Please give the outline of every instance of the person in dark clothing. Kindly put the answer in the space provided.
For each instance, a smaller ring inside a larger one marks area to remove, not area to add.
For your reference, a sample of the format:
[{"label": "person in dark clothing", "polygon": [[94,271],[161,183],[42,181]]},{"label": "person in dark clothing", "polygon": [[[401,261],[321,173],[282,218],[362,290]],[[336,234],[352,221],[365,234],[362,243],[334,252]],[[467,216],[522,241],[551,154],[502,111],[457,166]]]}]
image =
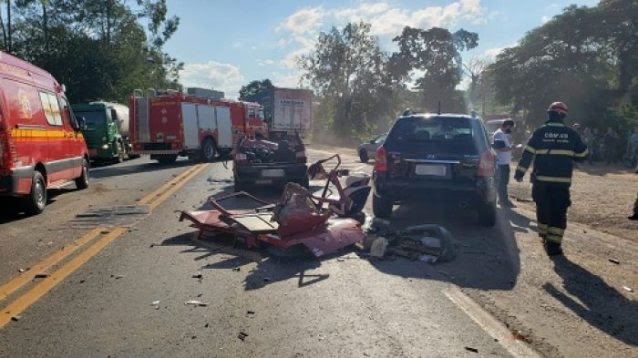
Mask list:
[{"label": "person in dark clothing", "polygon": [[521,182],[532,161],[534,166],[531,176],[531,180],[533,184],[532,197],[536,204],[536,212],[539,235],[543,238],[544,247],[548,255],[553,256],[562,254],[561,244],[567,222],[566,212],[571,203],[569,191],[572,179],[573,161],[583,161],[588,155],[588,149],[576,131],[566,126],[563,122],[567,115],[568,110],[566,105],[561,102],[554,102],[548,109],[548,121],[534,132],[529,140],[515,173],[515,179]]}]

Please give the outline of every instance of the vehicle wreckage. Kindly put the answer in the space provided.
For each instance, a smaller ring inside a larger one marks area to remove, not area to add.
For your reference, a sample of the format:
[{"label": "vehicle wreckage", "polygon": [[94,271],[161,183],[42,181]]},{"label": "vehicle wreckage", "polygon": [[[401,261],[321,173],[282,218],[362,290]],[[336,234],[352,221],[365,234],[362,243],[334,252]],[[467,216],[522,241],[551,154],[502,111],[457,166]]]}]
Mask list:
[{"label": "vehicle wreckage", "polygon": [[[320,192],[314,193],[296,183],[287,183],[279,202],[275,204],[267,203],[246,192],[240,192],[217,198],[213,196],[207,198],[213,210],[182,211],[179,221],[188,220],[199,230],[198,237],[232,236],[248,248],[268,247],[285,252],[304,247],[316,257],[332,254],[343,248],[363,241],[366,236],[362,228],[362,211],[370,192],[370,176],[364,173],[351,173],[347,170],[339,169],[342,161],[338,154],[319,161],[308,167],[308,174],[311,179],[325,179],[325,184]],[[250,199],[257,207],[245,210],[232,210],[222,206],[224,202],[235,198]],[[336,165],[329,171],[325,171],[324,164],[331,161],[336,161]]]}]

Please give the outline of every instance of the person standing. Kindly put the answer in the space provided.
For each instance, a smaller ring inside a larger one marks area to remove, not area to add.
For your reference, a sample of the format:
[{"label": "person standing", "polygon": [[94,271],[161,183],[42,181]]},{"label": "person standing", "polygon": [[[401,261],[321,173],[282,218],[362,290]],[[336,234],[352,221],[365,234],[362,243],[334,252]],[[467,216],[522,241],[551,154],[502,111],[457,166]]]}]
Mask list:
[{"label": "person standing", "polygon": [[521,182],[532,161],[534,166],[531,175],[532,185],[532,197],[536,204],[536,210],[538,233],[543,239],[545,251],[549,256],[562,255],[561,244],[567,222],[567,209],[571,205],[570,196],[570,186],[572,181],[573,161],[583,161],[588,156],[588,149],[578,134],[571,128],[565,126],[564,121],[568,112],[567,106],[561,102],[554,102],[547,108],[548,119],[544,125],[535,130],[528,142],[514,176],[517,181]]},{"label": "person standing", "polygon": [[514,127],[514,120],[508,119],[504,120],[500,128],[494,132],[493,137],[494,148],[497,153],[498,192],[499,202],[502,207],[514,207],[514,206],[509,199],[508,192],[508,187],[510,175],[510,166],[512,159],[512,153],[513,145],[511,141],[511,134]]}]

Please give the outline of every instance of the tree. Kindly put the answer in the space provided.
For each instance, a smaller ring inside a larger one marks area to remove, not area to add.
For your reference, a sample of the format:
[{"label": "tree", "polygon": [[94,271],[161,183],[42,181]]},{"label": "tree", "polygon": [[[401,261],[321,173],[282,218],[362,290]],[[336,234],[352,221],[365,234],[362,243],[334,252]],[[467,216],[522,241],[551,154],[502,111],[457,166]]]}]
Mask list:
[{"label": "tree", "polygon": [[428,30],[413,28],[408,26],[404,28],[401,34],[392,40],[399,46],[399,52],[393,54],[390,61],[394,77],[409,80],[414,71],[418,71],[423,74],[416,80],[416,88],[422,92],[424,105],[428,110],[432,111],[438,108],[439,103],[445,106],[446,110],[462,112],[466,110],[463,97],[456,89],[462,78],[462,51],[472,49],[478,46],[478,34],[461,29],[453,33],[446,29],[434,27]]},{"label": "tree", "polygon": [[[162,48],[167,39],[176,31],[179,21],[177,17],[168,17],[166,0],[137,0],[133,2],[122,0],[15,0],[13,10],[15,17],[13,29],[13,53],[47,70],[67,86],[69,96],[72,102],[83,102],[98,99],[124,101],[135,88],[179,88],[178,74],[183,65],[164,52]],[[7,34],[8,39],[6,44],[12,42]]]},{"label": "tree", "polygon": [[242,87],[239,92],[239,99],[243,101],[256,102],[262,105],[264,114],[264,118],[266,122],[271,123],[272,121],[273,113],[272,109],[273,93],[274,87],[272,83],[268,78],[261,81],[255,80],[250,82],[249,84]]},{"label": "tree", "polygon": [[334,27],[328,32],[320,34],[314,51],[300,59],[300,66],[305,72],[304,77],[315,90],[320,99],[320,104],[315,114],[315,121],[323,124],[313,126],[320,129],[327,128],[343,138],[355,138],[367,136],[380,121],[388,121],[388,117],[393,115],[394,111],[395,84],[388,67],[388,56],[381,51],[377,38],[371,34],[371,24],[361,23],[350,23],[340,30]]}]

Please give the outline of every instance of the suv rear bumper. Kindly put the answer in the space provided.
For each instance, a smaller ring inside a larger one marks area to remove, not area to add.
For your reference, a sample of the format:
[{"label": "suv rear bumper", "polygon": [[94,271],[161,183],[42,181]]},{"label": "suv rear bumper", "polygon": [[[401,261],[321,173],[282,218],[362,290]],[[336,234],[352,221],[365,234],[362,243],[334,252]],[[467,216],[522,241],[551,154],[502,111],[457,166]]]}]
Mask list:
[{"label": "suv rear bumper", "polygon": [[[245,165],[235,166],[234,171],[235,182],[241,184],[261,184],[268,185],[273,184],[278,185],[282,185],[288,182],[295,182],[299,183],[305,181],[307,177],[307,164],[301,164],[261,165]],[[263,170],[276,170],[280,169],[284,171],[284,175],[280,177],[276,177],[264,176],[262,173]]]},{"label": "suv rear bumper", "polygon": [[374,190],[374,195],[394,203],[417,201],[421,201],[427,199],[439,199],[446,202],[450,201],[456,203],[465,202],[473,206],[487,203],[491,204],[496,202],[496,192],[495,181],[493,177],[479,178],[472,183],[460,183],[452,181],[443,180],[433,181],[420,181],[391,179],[391,181],[382,176],[376,174],[373,176]]}]

